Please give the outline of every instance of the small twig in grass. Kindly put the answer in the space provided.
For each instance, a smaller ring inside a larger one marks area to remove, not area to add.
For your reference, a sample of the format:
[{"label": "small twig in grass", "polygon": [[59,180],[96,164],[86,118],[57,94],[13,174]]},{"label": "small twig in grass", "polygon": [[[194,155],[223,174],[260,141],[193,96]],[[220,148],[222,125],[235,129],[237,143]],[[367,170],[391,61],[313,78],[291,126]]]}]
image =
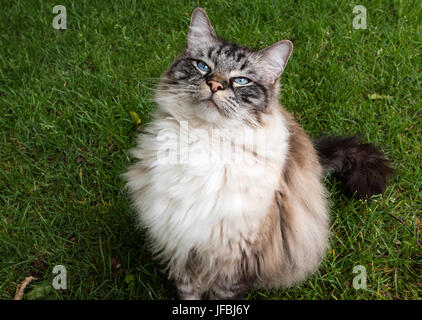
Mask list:
[{"label": "small twig in grass", "polygon": [[417,227],[416,235],[416,239],[417,243],[419,243],[422,247],[422,240],[419,239],[419,228]]},{"label": "small twig in grass", "polygon": [[[406,226],[411,233],[412,233],[414,237],[415,235],[416,241],[418,244],[418,245],[422,246],[422,240],[419,239],[419,231],[418,227],[417,230],[416,235],[410,227],[406,225]],[[404,222],[402,218],[397,216],[393,214],[388,212],[389,215],[398,221],[402,224],[404,224]]]},{"label": "small twig in grass", "polygon": [[404,223],[403,219],[401,217],[397,217],[397,216],[393,214],[388,212],[388,214],[401,223]]},{"label": "small twig in grass", "polygon": [[24,291],[28,284],[29,284],[33,281],[38,279],[32,276],[28,276],[30,277],[26,277],[24,281],[23,281],[18,285],[17,286],[16,292],[14,297],[13,300],[22,300],[23,298]]}]

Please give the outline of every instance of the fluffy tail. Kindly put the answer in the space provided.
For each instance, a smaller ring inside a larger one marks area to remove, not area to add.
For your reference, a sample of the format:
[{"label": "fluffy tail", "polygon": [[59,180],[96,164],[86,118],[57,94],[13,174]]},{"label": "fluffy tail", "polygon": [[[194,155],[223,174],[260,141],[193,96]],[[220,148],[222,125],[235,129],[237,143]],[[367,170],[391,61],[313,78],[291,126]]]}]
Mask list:
[{"label": "fluffy tail", "polygon": [[383,193],[387,185],[389,178],[393,175],[394,171],[389,165],[383,153],[371,143],[362,143],[360,139],[356,136],[349,137],[333,136],[331,137],[323,137],[316,140],[314,144],[319,156],[321,163],[326,174],[335,173],[339,174],[343,178],[346,190],[358,198],[367,198],[375,194]]}]

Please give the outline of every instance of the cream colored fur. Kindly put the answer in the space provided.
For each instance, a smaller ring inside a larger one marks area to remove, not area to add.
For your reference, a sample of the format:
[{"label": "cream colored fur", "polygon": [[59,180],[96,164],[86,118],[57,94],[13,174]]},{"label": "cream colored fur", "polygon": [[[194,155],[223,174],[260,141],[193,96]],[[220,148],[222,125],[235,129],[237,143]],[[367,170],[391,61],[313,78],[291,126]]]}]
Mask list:
[{"label": "cream colored fur", "polygon": [[[221,161],[187,161],[182,161],[167,163],[156,157],[167,149],[190,144],[189,150],[205,150],[218,158],[222,150],[199,135],[198,140],[180,142],[185,138],[183,122],[187,121],[190,133],[193,129],[202,129],[211,134],[213,129],[243,128],[241,123],[230,120],[217,119],[212,123],[197,115],[194,107],[182,97],[159,90],[156,99],[158,108],[153,120],[138,137],[136,147],[130,151],[136,162],[125,174],[127,184],[140,226],[147,229],[152,249],[167,266],[170,276],[175,279],[182,276],[191,256],[195,254],[195,280],[206,288],[211,287],[214,280],[222,273],[234,278],[246,260],[248,273],[257,277],[256,285],[268,287],[286,287],[304,279],[310,273],[316,270],[328,244],[328,214],[324,192],[321,182],[321,169],[311,142],[307,136],[281,108],[275,96],[268,106],[269,112],[263,115],[260,126],[244,128],[259,132],[255,141],[242,141],[236,133],[231,138],[238,147],[236,152],[240,159],[254,160],[254,162],[232,163]],[[298,156],[292,148],[301,148]]]}]

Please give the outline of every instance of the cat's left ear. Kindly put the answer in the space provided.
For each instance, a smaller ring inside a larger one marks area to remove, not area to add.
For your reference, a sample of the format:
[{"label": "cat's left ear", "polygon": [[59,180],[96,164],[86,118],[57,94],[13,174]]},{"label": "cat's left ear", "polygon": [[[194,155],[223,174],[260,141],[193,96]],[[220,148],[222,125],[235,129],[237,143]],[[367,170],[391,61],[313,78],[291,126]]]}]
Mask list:
[{"label": "cat's left ear", "polygon": [[285,68],[292,52],[293,48],[293,43],[288,40],[282,40],[277,42],[272,45],[257,52],[259,62],[262,67],[266,73],[270,78],[270,80],[275,82],[281,75]]},{"label": "cat's left ear", "polygon": [[198,7],[194,9],[192,14],[190,26],[188,36],[188,41],[187,45],[188,49],[209,47],[208,46],[218,38],[215,32],[205,11],[201,8]]}]

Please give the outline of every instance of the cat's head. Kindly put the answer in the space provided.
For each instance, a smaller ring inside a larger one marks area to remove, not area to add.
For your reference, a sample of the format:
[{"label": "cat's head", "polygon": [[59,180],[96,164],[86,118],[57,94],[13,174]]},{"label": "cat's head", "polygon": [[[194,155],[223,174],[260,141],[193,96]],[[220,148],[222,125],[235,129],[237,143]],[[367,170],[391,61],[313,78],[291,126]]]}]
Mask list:
[{"label": "cat's head", "polygon": [[279,87],[278,80],[286,65],[293,48],[293,44],[287,40],[280,41],[262,50],[254,51],[242,46],[227,41],[217,36],[205,11],[200,8],[196,8],[192,15],[188,37],[187,46],[183,54],[176,59],[164,75],[160,92],[166,99],[170,96],[189,106],[189,111],[199,118],[210,123],[219,124],[226,123],[258,126],[264,113],[268,112],[269,106],[273,100],[277,98]]}]

